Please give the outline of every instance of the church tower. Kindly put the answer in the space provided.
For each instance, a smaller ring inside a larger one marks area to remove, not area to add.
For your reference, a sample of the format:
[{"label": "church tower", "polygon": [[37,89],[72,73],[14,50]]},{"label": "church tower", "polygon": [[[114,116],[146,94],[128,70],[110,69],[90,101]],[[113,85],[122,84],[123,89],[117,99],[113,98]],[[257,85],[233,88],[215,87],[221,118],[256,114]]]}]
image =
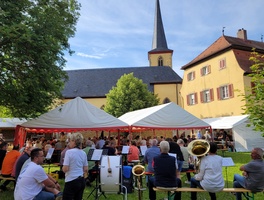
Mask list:
[{"label": "church tower", "polygon": [[154,31],[152,45],[152,51],[151,49],[148,53],[148,57],[150,65],[151,66],[168,66],[172,67],[172,58],[173,50],[169,49],[168,48],[162,20],[159,0],[156,0],[156,6],[154,24]]}]

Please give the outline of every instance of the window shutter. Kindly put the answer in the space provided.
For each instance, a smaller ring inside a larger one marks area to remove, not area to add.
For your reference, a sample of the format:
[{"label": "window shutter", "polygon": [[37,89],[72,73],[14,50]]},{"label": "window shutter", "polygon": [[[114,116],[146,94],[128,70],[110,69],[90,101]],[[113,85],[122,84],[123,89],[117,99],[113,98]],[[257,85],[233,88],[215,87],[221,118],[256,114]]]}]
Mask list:
[{"label": "window shutter", "polygon": [[191,72],[193,73],[193,79],[195,79],[195,71]]},{"label": "window shutter", "polygon": [[204,75],[203,72],[203,68],[201,68],[200,71],[200,75],[203,76]]},{"label": "window shutter", "polygon": [[233,98],[234,96],[233,84],[231,84],[228,86],[229,90],[229,98]]},{"label": "window shutter", "polygon": [[204,103],[204,94],[203,96],[204,92],[202,90],[200,93],[200,97],[201,103]]},{"label": "window shutter", "polygon": [[211,65],[208,65],[208,73],[211,73]]},{"label": "window shutter", "polygon": [[195,104],[199,103],[198,102],[197,93],[194,94],[195,100]]},{"label": "window shutter", "polygon": [[220,100],[221,100],[220,87],[218,87],[217,90],[217,99]]},{"label": "window shutter", "polygon": [[210,89],[210,101],[214,101],[214,96],[213,89]]},{"label": "window shutter", "polygon": [[189,95],[186,96],[187,102],[188,107],[190,104],[190,100]]}]

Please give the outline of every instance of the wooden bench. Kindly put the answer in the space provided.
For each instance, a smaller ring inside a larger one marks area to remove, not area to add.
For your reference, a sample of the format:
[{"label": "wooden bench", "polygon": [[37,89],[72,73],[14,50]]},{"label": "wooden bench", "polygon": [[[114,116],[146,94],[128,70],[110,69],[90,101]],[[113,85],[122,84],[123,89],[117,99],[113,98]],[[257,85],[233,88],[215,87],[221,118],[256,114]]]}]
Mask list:
[{"label": "wooden bench", "polygon": [[[168,200],[169,200],[173,199],[174,193],[175,192],[209,192],[200,188],[191,188],[187,187],[177,188],[170,188],[158,187],[154,187],[153,190],[157,192],[167,192]],[[218,192],[226,192],[233,193],[240,192],[244,195],[247,200],[254,200],[254,192],[253,194],[250,190],[243,188],[225,188],[222,190]]]},{"label": "wooden bench", "polygon": [[3,177],[1,174],[0,176],[0,180],[8,180],[15,181],[15,178],[13,177]]}]

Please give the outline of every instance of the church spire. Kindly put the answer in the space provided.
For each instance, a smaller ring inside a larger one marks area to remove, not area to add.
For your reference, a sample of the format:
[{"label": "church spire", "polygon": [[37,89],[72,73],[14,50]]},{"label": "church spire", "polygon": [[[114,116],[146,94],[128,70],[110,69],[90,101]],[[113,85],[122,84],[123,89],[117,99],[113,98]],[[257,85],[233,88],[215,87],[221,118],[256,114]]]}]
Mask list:
[{"label": "church spire", "polygon": [[154,23],[154,32],[152,44],[152,50],[156,49],[159,50],[166,50],[168,49],[163,24],[161,15],[160,6],[159,0],[156,0],[155,20]]},{"label": "church spire", "polygon": [[173,50],[169,49],[168,48],[162,20],[159,0],[156,0],[156,6],[154,24],[154,31],[152,45],[152,51],[151,49],[148,53],[148,57],[150,65],[151,66],[168,66],[172,67],[172,58]]}]

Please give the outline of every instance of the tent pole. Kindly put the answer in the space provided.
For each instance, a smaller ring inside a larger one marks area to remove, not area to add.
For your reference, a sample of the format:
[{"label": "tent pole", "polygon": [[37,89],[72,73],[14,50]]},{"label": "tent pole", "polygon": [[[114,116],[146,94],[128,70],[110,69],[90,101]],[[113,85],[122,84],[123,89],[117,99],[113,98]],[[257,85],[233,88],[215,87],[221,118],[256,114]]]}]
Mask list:
[{"label": "tent pole", "polygon": [[120,146],[120,129],[118,129],[118,144],[116,145]]}]

